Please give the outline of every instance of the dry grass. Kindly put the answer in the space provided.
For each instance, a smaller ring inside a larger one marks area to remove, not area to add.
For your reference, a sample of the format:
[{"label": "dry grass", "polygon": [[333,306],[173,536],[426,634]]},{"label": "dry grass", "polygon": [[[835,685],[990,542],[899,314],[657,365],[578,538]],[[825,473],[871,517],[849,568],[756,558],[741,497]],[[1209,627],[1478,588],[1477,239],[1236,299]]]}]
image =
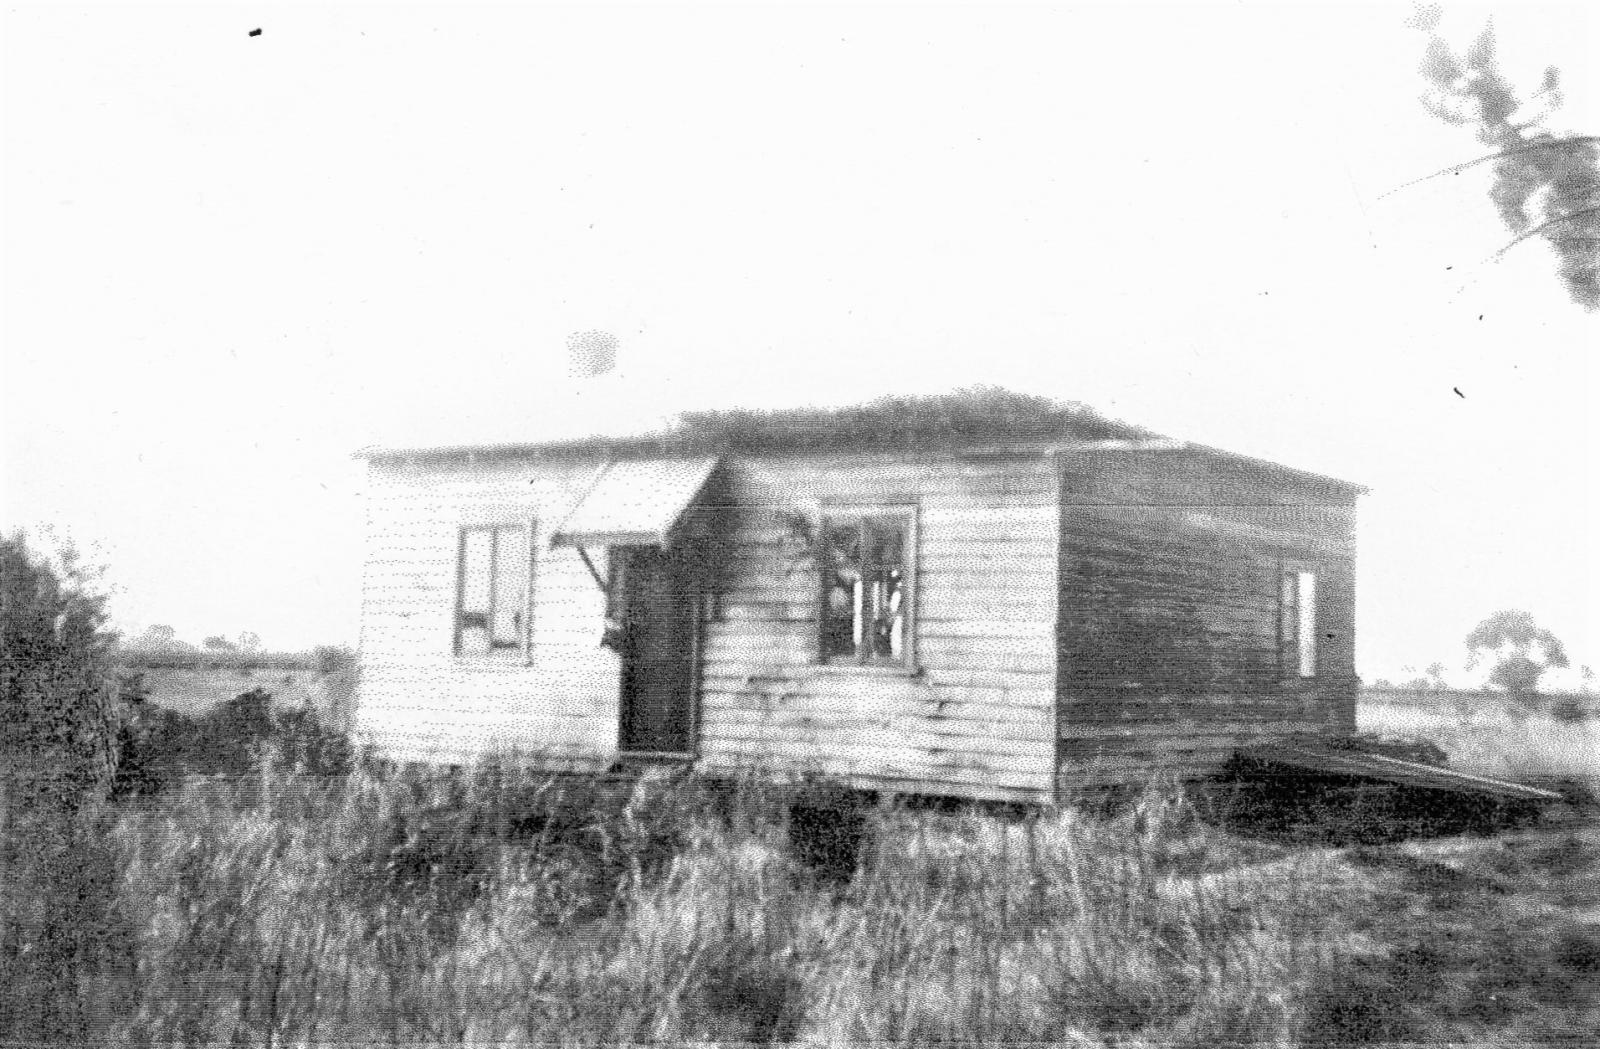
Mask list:
[{"label": "dry grass", "polygon": [[1600,796],[1600,717],[1560,718],[1547,711],[1531,710],[1495,694],[1448,693],[1434,699],[1424,692],[1405,702],[1375,702],[1365,696],[1357,714],[1361,731],[1432,740],[1446,752],[1452,767],[1515,780],[1533,782],[1564,782],[1584,785],[1591,795]]},{"label": "dry grass", "polygon": [[[1092,816],[1086,807],[1035,815],[872,810],[852,877],[803,865],[786,803],[767,788],[665,785],[612,805],[583,783],[565,786],[492,769],[464,778],[384,779],[364,771],[334,783],[271,771],[233,783],[193,780],[178,791],[88,813],[68,827],[15,826],[7,844],[11,878],[0,945],[0,1039],[142,1044],[375,1042],[492,1044],[1029,1042],[1136,1045],[1324,1044],[1402,1038],[1489,1042],[1557,1040],[1600,1028],[1595,927],[1597,840],[1592,833],[1506,844],[1484,839],[1356,850],[1298,849],[1231,836],[1204,823],[1178,794],[1152,791],[1119,812]],[[1421,973],[1449,985],[1420,991],[1408,982]]]}]

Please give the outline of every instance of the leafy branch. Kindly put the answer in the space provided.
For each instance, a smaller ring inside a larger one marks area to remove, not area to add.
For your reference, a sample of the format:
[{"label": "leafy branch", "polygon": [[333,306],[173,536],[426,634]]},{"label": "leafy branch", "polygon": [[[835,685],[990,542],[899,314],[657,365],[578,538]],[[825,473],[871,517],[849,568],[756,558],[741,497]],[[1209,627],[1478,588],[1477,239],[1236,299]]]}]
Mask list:
[{"label": "leafy branch", "polygon": [[[1549,242],[1558,259],[1558,276],[1572,300],[1588,310],[1600,309],[1600,135],[1555,134],[1542,126],[1562,103],[1559,69],[1546,67],[1540,90],[1521,100],[1498,68],[1492,27],[1486,27],[1464,54],[1457,56],[1436,33],[1431,36],[1420,71],[1432,86],[1422,102],[1432,114],[1448,124],[1473,127],[1479,141],[1495,151],[1405,184],[1400,189],[1486,164],[1494,165],[1490,198],[1514,238],[1489,258],[1496,262],[1521,242],[1537,237]],[[1438,21],[1435,11],[1424,28],[1432,30]],[[1532,111],[1542,99],[1543,109]]]}]

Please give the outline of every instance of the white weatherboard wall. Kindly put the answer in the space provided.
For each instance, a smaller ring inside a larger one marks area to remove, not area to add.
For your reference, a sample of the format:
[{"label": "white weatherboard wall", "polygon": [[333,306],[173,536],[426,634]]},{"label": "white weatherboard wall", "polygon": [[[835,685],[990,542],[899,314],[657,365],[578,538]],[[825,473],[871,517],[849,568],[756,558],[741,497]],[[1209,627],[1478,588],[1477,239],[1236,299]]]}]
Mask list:
[{"label": "white weatherboard wall", "polygon": [[[483,464],[425,462],[409,469],[399,461],[373,462],[369,468],[367,554],[363,584],[361,662],[357,702],[357,731],[393,760],[465,761],[489,751],[533,751],[574,759],[577,767],[604,765],[614,755],[618,712],[618,659],[599,644],[605,599],[573,548],[550,548],[551,531],[593,480],[599,460],[560,462],[500,460]],[[496,519],[532,520],[535,524],[530,659],[457,657],[452,653],[459,529],[462,525]],[[592,552],[603,573],[603,551]]]},{"label": "white weatherboard wall", "polygon": [[[978,458],[949,454],[779,454],[733,457],[724,462],[734,539],[701,641],[700,768],[711,773],[761,768],[780,773],[822,773],[883,789],[991,798],[1049,799],[1055,780],[1056,611],[1060,520],[1056,469],[1048,455],[1023,454]],[[603,767],[615,757],[619,703],[618,657],[599,645],[604,599],[574,549],[550,547],[548,536],[594,479],[598,460],[539,460],[529,457],[478,464],[372,464],[357,723],[364,736],[396,760],[462,761],[490,749],[527,749],[569,758],[575,767]],[[818,580],[814,564],[798,563],[779,515],[798,511],[815,521],[828,504],[916,504],[915,670],[820,665],[817,660]],[[451,653],[458,527],[508,510],[538,519],[530,661],[457,658]],[[590,551],[603,572],[602,550]]]}]

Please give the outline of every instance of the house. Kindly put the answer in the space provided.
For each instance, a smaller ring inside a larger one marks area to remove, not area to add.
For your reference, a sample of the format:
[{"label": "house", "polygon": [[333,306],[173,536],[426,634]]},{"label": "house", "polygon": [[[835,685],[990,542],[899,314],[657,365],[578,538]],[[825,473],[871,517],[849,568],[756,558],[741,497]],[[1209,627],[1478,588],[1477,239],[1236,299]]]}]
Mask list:
[{"label": "house", "polygon": [[864,789],[1042,802],[1076,786],[1137,780],[1156,772],[1203,775],[1248,743],[1354,731],[1357,684],[1353,663],[1355,501],[1364,489],[1344,481],[1163,437],[1072,404],[986,389],[824,410],[703,412],[611,433],[459,446],[384,446],[363,451],[370,477],[356,725],[361,737],[394,760],[460,763],[491,751],[525,750],[561,769],[604,770],[618,763],[687,763],[710,775],[753,769],[832,775]]}]

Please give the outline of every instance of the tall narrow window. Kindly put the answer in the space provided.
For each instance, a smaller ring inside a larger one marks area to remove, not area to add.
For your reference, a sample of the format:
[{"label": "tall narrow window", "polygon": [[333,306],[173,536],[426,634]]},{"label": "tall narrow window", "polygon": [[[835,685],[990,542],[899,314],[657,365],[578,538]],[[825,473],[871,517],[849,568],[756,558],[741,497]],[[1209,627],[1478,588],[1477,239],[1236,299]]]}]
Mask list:
[{"label": "tall narrow window", "polygon": [[1316,573],[1308,569],[1296,567],[1286,567],[1281,576],[1281,613],[1280,642],[1285,676],[1304,678],[1315,677],[1317,668]]},{"label": "tall narrow window", "polygon": [[464,656],[487,655],[501,656],[518,655],[524,651],[527,590],[530,567],[530,549],[526,527],[514,525],[463,527],[460,536],[457,613],[455,631],[455,653]]},{"label": "tall narrow window", "polygon": [[820,652],[824,661],[839,663],[911,665],[913,625],[911,595],[914,566],[913,512],[909,509],[831,512],[822,520],[821,567]]}]

